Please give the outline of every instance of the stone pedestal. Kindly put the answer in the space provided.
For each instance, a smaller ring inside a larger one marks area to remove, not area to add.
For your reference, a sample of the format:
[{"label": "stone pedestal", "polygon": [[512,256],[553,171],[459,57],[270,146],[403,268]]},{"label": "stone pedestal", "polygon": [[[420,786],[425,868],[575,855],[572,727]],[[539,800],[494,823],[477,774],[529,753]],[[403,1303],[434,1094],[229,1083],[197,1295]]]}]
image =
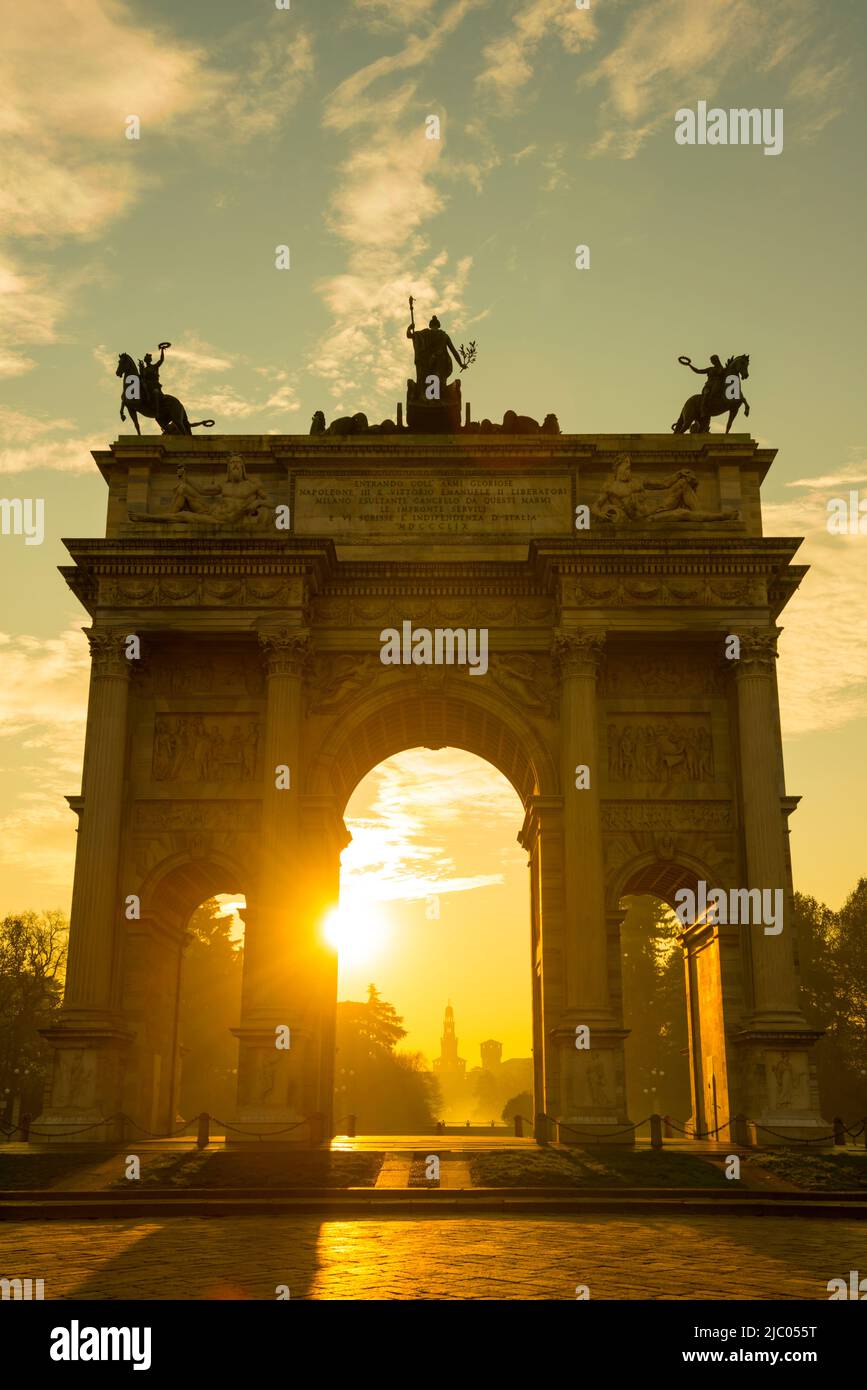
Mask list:
[{"label": "stone pedestal", "polygon": [[459,379],[443,385],[439,399],[428,399],[424,387],[411,379],[407,379],[407,427],[409,431],[422,434],[457,433],[461,427],[462,404],[461,399],[461,384]]}]

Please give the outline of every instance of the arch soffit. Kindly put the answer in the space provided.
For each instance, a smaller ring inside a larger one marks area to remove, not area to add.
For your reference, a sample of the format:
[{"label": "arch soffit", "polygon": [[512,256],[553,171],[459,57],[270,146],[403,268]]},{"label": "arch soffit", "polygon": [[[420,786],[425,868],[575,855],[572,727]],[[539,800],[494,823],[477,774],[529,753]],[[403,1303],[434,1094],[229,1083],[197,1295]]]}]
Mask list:
[{"label": "arch soffit", "polygon": [[149,873],[140,890],[142,916],[154,916],[172,921],[177,925],[184,925],[194,910],[204,901],[218,894],[249,891],[249,872],[230,856],[218,852],[210,853],[200,859],[183,852],[175,852],[159,862]]},{"label": "arch soffit", "polygon": [[613,913],[618,910],[621,899],[626,896],[650,895],[660,899],[673,909],[676,905],[673,897],[679,889],[688,888],[695,891],[699,880],[703,880],[711,886],[724,886],[711,883],[712,874],[707,865],[695,858],[679,851],[675,859],[662,859],[654,850],[631,858],[621,867],[611,881],[608,893],[608,907]]},{"label": "arch soffit", "polygon": [[552,755],[527,720],[514,707],[481,691],[421,690],[416,687],[375,692],[353,706],[352,712],[336,715],[311,758],[308,788],[313,794],[335,795],[343,808],[361,779],[386,758],[413,747],[456,747],[479,756],[502,772],[526,806],[534,795],[558,795],[559,785]]}]

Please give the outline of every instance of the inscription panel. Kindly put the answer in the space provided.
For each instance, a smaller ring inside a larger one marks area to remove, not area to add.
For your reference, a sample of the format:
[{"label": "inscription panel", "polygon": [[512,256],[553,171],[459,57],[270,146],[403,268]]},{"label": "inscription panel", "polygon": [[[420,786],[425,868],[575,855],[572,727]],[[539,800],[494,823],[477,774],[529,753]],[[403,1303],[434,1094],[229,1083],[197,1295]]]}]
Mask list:
[{"label": "inscription panel", "polygon": [[466,474],[442,476],[409,473],[388,477],[378,476],[299,474],[295,477],[293,516],[295,534],[305,535],[329,533],[338,538],[350,535],[464,536],[471,535],[570,535],[572,524],[572,478],[560,475],[490,475]]}]

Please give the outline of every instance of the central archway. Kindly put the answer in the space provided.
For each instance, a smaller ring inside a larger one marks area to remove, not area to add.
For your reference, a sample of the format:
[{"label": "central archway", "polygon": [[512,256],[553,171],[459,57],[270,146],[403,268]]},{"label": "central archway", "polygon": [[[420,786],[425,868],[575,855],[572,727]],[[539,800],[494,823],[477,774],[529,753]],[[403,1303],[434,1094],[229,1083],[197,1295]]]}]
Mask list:
[{"label": "central archway", "polygon": [[493,764],[450,746],[439,750],[411,748],[380,763],[356,786],[345,815],[353,840],[342,852],[339,909],[328,919],[328,937],[338,954],[337,1050],[335,1084],[335,1129],[338,1134],[345,1116],[354,1116],[358,1133],[428,1134],[438,1122],[501,1132],[504,1108],[521,1096],[520,1114],[533,1117],[531,956],[529,951],[527,859],[516,840],[525,814],[514,787]]},{"label": "central archway", "polygon": [[[309,762],[310,804],[329,800],[344,832],[343,813],[356,786],[381,762],[410,748],[457,749],[475,755],[499,770],[514,789],[524,809],[524,823],[517,838],[528,855],[530,872],[529,902],[535,1104],[544,1111],[550,1088],[545,1075],[546,1042],[542,943],[542,893],[540,807],[554,808],[559,798],[559,779],[553,754],[531,724],[522,720],[511,705],[486,692],[473,690],[472,678],[413,670],[410,680],[397,680],[391,689],[379,690],[333,719]],[[553,933],[562,926],[562,909],[554,883],[556,873],[551,878],[548,919]],[[553,860],[562,860],[562,829],[556,817],[549,824],[547,846]],[[320,907],[323,916],[337,904],[338,872],[332,872],[332,899]],[[552,997],[561,986],[555,965],[547,984]],[[336,969],[330,986],[330,998],[336,1002]],[[549,958],[557,962],[556,951]]]}]

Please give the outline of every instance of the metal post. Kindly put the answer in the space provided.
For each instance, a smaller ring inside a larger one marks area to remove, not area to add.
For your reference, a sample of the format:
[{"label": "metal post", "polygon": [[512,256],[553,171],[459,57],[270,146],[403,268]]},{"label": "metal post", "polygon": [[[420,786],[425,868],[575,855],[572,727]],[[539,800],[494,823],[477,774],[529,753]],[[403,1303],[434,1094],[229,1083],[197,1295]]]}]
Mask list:
[{"label": "metal post", "polygon": [[660,1150],[663,1148],[662,1117],[658,1114],[654,1113],[650,1117],[651,1148]]},{"label": "metal post", "polygon": [[28,1143],[29,1141],[30,1128],[32,1120],[32,1116],[29,1112],[25,1112],[20,1118],[21,1142]]},{"label": "metal post", "polygon": [[534,1132],[534,1136],[537,1143],[544,1146],[548,1144],[548,1118],[543,1112],[537,1112],[535,1117]]},{"label": "metal post", "polygon": [[210,1117],[208,1112],[201,1112],[198,1117],[197,1148],[201,1150],[207,1147],[209,1143],[209,1133]]},{"label": "metal post", "polygon": [[523,1116],[516,1114],[514,1117],[514,1131],[515,1137],[523,1137]]},{"label": "metal post", "polygon": [[846,1139],[844,1122],[841,1117],[835,1116],[833,1120],[834,1136],[834,1146],[845,1146]]}]

